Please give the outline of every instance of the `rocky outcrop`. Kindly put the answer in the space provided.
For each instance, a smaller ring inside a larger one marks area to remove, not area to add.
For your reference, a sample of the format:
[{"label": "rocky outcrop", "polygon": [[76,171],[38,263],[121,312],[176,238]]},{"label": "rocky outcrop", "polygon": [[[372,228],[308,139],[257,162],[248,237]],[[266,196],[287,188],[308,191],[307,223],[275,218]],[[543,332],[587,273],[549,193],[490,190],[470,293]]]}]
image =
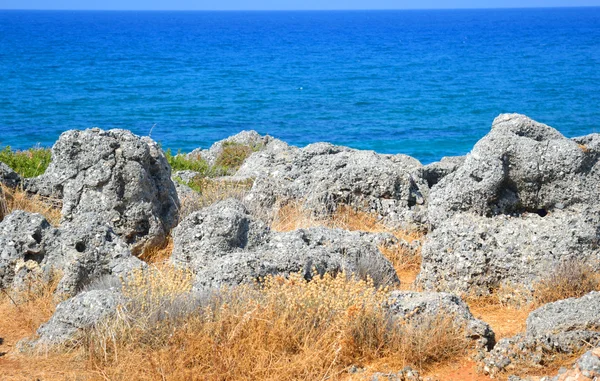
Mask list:
[{"label": "rocky outcrop", "polygon": [[475,318],[464,301],[456,295],[447,293],[395,291],[390,294],[386,307],[396,319],[400,319],[404,321],[417,321],[425,319],[437,319],[447,317],[451,318],[458,327],[465,330],[467,337],[477,343],[477,347],[481,349],[490,349],[495,343],[495,337],[494,333],[488,324]]},{"label": "rocky outcrop", "polygon": [[[455,214],[465,212],[491,217],[503,214],[510,215],[532,212],[543,214],[557,210],[567,210],[577,205],[595,206],[598,196],[600,177],[600,167],[598,163],[597,140],[594,136],[579,138],[581,142],[588,142],[588,146],[566,138],[553,128],[517,114],[506,114],[500,116],[494,121],[491,132],[478,142],[460,167],[454,172],[442,179],[431,192],[428,216],[434,228]],[[595,212],[599,212],[596,205]]]},{"label": "rocky outcrop", "polygon": [[428,192],[428,186],[419,172],[422,166],[417,160],[405,155],[381,155],[371,151],[362,151],[333,145],[326,143],[315,143],[301,149],[278,141],[273,141],[262,151],[254,154],[248,158],[236,174],[237,177],[251,177],[256,178],[254,185],[246,199],[253,211],[258,212],[272,209],[278,200],[283,203],[292,200],[303,202],[307,209],[319,214],[327,214],[336,210],[340,204],[349,205],[359,210],[380,215],[388,224],[410,226],[423,223]]},{"label": "rocky outcrop", "polygon": [[554,354],[559,353],[574,353],[591,345],[596,346],[600,344],[600,292],[593,292],[583,297],[567,299],[545,305],[532,312],[527,319],[527,326],[525,334],[521,334],[514,337],[501,340],[488,355],[484,361],[487,372],[493,374],[520,366],[541,364]]},{"label": "rocky outcrop", "polygon": [[50,320],[39,328],[37,332],[38,337],[35,341],[19,343],[22,349],[30,347],[40,350],[48,349],[53,346],[62,345],[67,345],[78,338],[78,334],[83,330],[92,328],[103,320],[109,317],[115,313],[123,296],[116,290],[112,289],[107,289],[103,290],[91,290],[80,294],[59,304],[56,309]]},{"label": "rocky outcrop", "polygon": [[263,149],[268,143],[274,140],[273,138],[267,135],[263,136],[253,130],[248,131],[242,131],[237,134],[216,142],[208,149],[196,149],[188,154],[188,158],[194,159],[201,158],[207,162],[211,166],[216,164],[219,157],[223,151],[223,148],[229,144],[233,144],[247,146],[256,151]]},{"label": "rocky outcrop", "polygon": [[463,164],[465,160],[465,156],[455,156],[453,157],[443,157],[439,162],[435,162],[424,166],[422,170],[422,175],[425,180],[430,188],[437,184],[441,179],[454,172]]},{"label": "rocky outcrop", "polygon": [[115,232],[95,215],[86,214],[75,222],[68,222],[57,228],[52,227],[43,216],[16,210],[0,223],[0,288],[19,287],[36,278],[31,277],[40,276],[47,278],[54,275],[54,270],[59,270],[62,276],[56,292],[67,296],[75,295],[87,284],[106,275],[124,276],[134,269],[145,267],[143,262],[132,256],[128,247]]},{"label": "rocky outcrop", "polygon": [[135,254],[140,253],[144,248],[162,244],[169,230],[176,226],[179,202],[168,164],[160,147],[148,137],[139,137],[128,131],[120,130],[103,131],[99,129],[91,129],[83,131],[68,131],[63,133],[52,149],[52,161],[44,175],[27,181],[25,185],[29,192],[60,197],[63,203],[62,212],[64,221],[77,221],[79,216],[94,213],[111,226],[114,230],[130,247]]},{"label": "rocky outcrop", "polygon": [[425,289],[450,291],[485,295],[503,285],[519,286],[533,291],[536,282],[549,276],[558,265],[571,262],[586,262],[593,268],[600,269],[600,250],[596,245],[598,237],[597,225],[582,214],[560,211],[556,211],[544,217],[531,213],[518,216],[501,215],[492,218],[466,213],[457,214],[441,225],[427,236],[422,249],[423,262],[418,281]]},{"label": "rocky outcrop", "polygon": [[201,289],[252,282],[268,275],[302,272],[309,278],[314,267],[320,275],[326,272],[335,273],[343,271],[365,277],[369,276],[378,284],[398,283],[398,279],[392,265],[378,250],[376,242],[394,239],[391,235],[375,235],[364,233],[322,228],[302,229],[284,233],[273,232],[259,220],[251,216],[241,202],[231,199],[216,204],[192,214],[182,221],[173,233],[174,245],[172,260],[177,265],[190,267],[197,275],[196,287]]},{"label": "rocky outcrop", "polygon": [[599,137],[594,135],[573,139],[564,138],[557,130],[521,115],[509,114],[499,116],[494,122],[491,132],[478,142],[459,167],[432,187],[430,194],[428,216],[432,229],[422,250],[423,260],[419,281],[427,289],[444,290],[484,294],[504,283],[510,283],[530,287],[560,263],[572,259],[600,268],[600,205],[597,201],[600,194],[600,166],[598,148]]}]

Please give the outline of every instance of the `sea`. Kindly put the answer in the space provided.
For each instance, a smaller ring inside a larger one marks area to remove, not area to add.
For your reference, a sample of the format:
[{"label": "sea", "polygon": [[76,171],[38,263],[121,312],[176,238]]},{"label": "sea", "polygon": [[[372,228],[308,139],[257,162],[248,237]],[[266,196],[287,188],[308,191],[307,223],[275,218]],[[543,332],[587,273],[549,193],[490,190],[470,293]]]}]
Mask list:
[{"label": "sea", "polygon": [[189,12],[0,11],[0,145],[23,149],[36,145],[51,146],[64,130],[96,127],[129,129],[140,135],[149,135],[165,148],[187,152],[250,128],[299,146],[321,141],[380,152],[409,154],[426,164],[446,156],[466,154],[490,129],[493,119],[501,113],[522,113],[554,127],[569,137],[600,132],[600,8],[552,8],[542,9],[393,11]]}]

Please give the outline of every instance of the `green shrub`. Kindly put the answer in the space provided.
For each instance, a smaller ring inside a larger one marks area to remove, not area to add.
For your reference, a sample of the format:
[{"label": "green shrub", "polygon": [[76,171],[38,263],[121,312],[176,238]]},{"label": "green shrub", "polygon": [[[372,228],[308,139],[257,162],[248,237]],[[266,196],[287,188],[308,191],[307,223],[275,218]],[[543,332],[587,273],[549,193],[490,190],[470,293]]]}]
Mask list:
[{"label": "green shrub", "polygon": [[165,153],[166,158],[171,167],[173,171],[188,170],[197,171],[195,172],[205,173],[209,171],[209,166],[207,162],[200,157],[191,159],[179,151],[174,156],[169,148]]},{"label": "green shrub", "polygon": [[7,146],[0,151],[0,162],[4,162],[6,164],[23,177],[35,177],[44,173],[51,161],[51,151],[47,148],[32,148],[22,151],[17,150],[13,151],[9,146]]}]

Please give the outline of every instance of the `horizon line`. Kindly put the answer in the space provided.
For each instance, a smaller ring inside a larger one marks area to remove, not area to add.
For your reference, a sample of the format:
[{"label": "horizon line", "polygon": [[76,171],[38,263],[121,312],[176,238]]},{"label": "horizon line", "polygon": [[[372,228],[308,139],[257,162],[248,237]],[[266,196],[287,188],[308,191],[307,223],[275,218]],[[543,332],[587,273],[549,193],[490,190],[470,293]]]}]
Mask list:
[{"label": "horizon line", "polygon": [[52,8],[0,8],[0,11],[57,11],[80,12],[179,12],[320,12],[337,11],[341,12],[348,11],[442,11],[465,10],[516,10],[539,9],[562,9],[585,8],[600,8],[600,5],[578,5],[573,6],[542,6],[538,7],[534,6],[512,7],[467,7],[445,8],[354,8],[342,9],[338,8],[316,9],[104,9],[96,8],[92,9]]}]

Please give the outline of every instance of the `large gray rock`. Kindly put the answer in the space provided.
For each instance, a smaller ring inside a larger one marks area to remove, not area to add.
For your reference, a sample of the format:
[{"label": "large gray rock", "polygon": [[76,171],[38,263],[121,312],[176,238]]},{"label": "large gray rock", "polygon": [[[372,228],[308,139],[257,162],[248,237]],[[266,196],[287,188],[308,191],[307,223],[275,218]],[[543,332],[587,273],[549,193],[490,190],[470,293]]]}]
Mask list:
[{"label": "large gray rock", "polygon": [[566,138],[553,128],[517,114],[504,114],[495,119],[491,132],[478,142],[459,168],[444,178],[431,190],[428,215],[431,223],[435,227],[455,214],[462,212],[467,212],[490,217],[503,214],[519,214],[529,211],[543,214],[559,209],[568,209],[577,205],[594,206],[594,212],[598,213],[597,202],[600,190],[600,164],[598,164],[597,137],[593,135],[572,140]]},{"label": "large gray rock", "polygon": [[521,286],[532,291],[536,282],[547,277],[558,266],[566,262],[586,262],[596,269],[600,269],[600,249],[597,245],[598,239],[598,225],[583,213],[575,213],[558,210],[544,217],[534,214],[525,214],[518,217],[503,215],[489,218],[467,213],[458,214],[443,223],[426,237],[422,250],[422,268],[417,280],[426,290],[438,290],[485,295],[503,285]]},{"label": "large gray rock", "polygon": [[600,292],[593,292],[583,297],[567,299],[545,305],[532,312],[528,317],[526,332],[513,337],[501,340],[484,359],[486,373],[496,374],[502,371],[513,369],[524,365],[528,366],[542,364],[552,358],[556,353],[575,353],[590,346],[598,346],[600,342]]},{"label": "large gray rock", "polygon": [[261,150],[270,142],[274,140],[273,138],[267,135],[263,136],[252,130],[247,131],[242,131],[237,134],[216,142],[208,149],[203,149],[199,148],[194,150],[188,154],[188,158],[196,159],[201,158],[206,161],[210,166],[214,165],[222,152],[224,147],[228,144],[235,144],[247,146],[255,150]]},{"label": "large gray rock", "polygon": [[87,284],[106,275],[124,277],[134,269],[146,267],[144,263],[132,255],[127,245],[115,232],[95,215],[87,214],[75,222],[68,222],[57,228],[52,227],[43,216],[16,210],[0,223],[0,288],[21,287],[34,276],[50,277],[54,275],[54,269],[63,273],[56,292],[67,296],[75,295]]},{"label": "large gray rock", "polygon": [[401,319],[405,321],[413,321],[428,320],[446,317],[450,317],[459,328],[464,329],[468,338],[476,341],[477,345],[480,349],[487,349],[492,347],[495,343],[495,336],[490,326],[486,323],[475,318],[470,311],[467,305],[461,298],[456,295],[447,293],[425,292],[394,291],[390,295],[386,307],[396,319]]},{"label": "large gray rock", "polygon": [[478,142],[459,167],[433,185],[430,192],[428,218],[433,230],[428,236],[422,252],[423,260],[419,281],[427,289],[485,294],[505,283],[531,288],[534,283],[549,273],[559,264],[573,259],[600,268],[600,203],[600,156],[598,149],[600,138],[597,134],[568,140],[555,129],[518,114],[500,115],[494,122],[491,132]]},{"label": "large gray rock", "polygon": [[[41,350],[58,345],[67,345],[78,338],[78,334],[83,330],[92,328],[103,320],[109,317],[115,313],[122,299],[122,295],[117,290],[111,289],[93,290],[82,293],[59,304],[56,309],[50,320],[39,328],[37,332],[38,338],[27,345],[35,348]],[[26,347],[25,343],[21,343],[21,348]]]},{"label": "large gray rock", "polygon": [[431,163],[423,167],[422,174],[423,178],[427,181],[427,183],[430,188],[437,184],[441,179],[454,172],[463,164],[465,160],[465,156],[455,156],[451,157],[444,157],[438,162]]},{"label": "large gray rock", "polygon": [[291,200],[302,202],[307,209],[319,214],[327,214],[335,211],[340,204],[349,205],[363,211],[380,215],[388,224],[410,226],[424,222],[425,207],[429,189],[420,172],[422,166],[417,160],[405,155],[381,155],[371,151],[363,151],[321,143],[312,144],[302,149],[288,145],[280,141],[274,141],[267,145],[265,149],[250,156],[235,175],[239,177],[249,177],[256,178],[254,185],[246,199],[254,212],[272,209],[277,201],[284,203]]},{"label": "large gray rock", "polygon": [[322,228],[303,229],[284,233],[273,232],[259,220],[251,216],[241,202],[231,199],[216,204],[192,214],[182,221],[173,233],[174,245],[172,260],[175,264],[190,267],[197,275],[196,287],[202,289],[253,282],[268,275],[302,272],[309,278],[314,267],[319,273],[347,271],[363,277],[370,276],[378,284],[398,283],[398,279],[392,265],[377,249],[377,243],[392,239],[391,236]]},{"label": "large gray rock", "polygon": [[52,161],[45,174],[35,179],[28,179],[26,186],[28,191],[45,195],[53,195],[62,198],[63,204],[62,213],[64,221],[77,221],[78,216],[90,213],[95,213],[112,226],[115,232],[125,240],[135,254],[140,253],[144,248],[162,244],[168,232],[176,225],[179,202],[168,164],[160,147],[148,137],[139,137],[126,130],[116,130],[104,131],[96,128],[83,131],[68,131],[62,134],[52,149]]}]

